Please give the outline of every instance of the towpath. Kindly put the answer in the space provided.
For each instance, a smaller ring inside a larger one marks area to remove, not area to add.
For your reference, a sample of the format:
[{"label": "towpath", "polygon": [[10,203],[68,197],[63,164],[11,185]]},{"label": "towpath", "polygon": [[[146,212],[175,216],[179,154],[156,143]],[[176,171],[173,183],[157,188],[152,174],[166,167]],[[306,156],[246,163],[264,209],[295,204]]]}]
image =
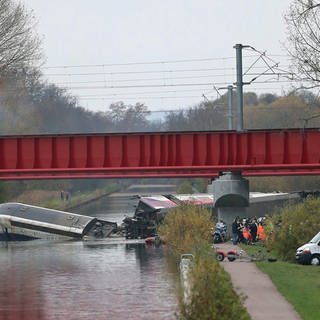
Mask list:
[{"label": "towpath", "polygon": [[[248,312],[253,320],[268,320],[272,319],[281,320],[301,320],[301,318],[291,305],[279,292],[268,276],[258,269],[255,263],[238,260],[231,262],[225,259],[221,264],[225,270],[229,273],[235,290],[238,294],[245,297],[244,304]],[[230,243],[216,244],[215,247],[227,252],[230,250],[236,250],[239,252],[241,248]]]}]

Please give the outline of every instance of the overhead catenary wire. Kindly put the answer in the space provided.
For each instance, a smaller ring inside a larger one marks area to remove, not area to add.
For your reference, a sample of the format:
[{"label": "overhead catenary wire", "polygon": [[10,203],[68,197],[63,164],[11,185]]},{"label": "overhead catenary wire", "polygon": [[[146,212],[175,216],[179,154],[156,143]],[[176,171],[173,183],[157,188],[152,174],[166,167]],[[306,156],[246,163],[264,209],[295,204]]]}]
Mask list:
[{"label": "overhead catenary wire", "polygon": [[[57,82],[56,85],[75,84],[99,83],[116,82],[134,82],[139,81],[137,82],[144,81],[157,81],[170,80],[193,79],[209,78],[218,77],[231,77],[235,75],[233,74],[218,74],[214,75],[200,75],[177,77],[171,77],[167,79],[162,77],[163,78],[145,78],[123,79],[109,79],[99,80],[77,81],[73,81]],[[261,74],[266,75],[283,75],[283,73],[276,73],[274,72],[270,73],[267,72],[263,73],[249,73],[246,75],[255,76],[260,76]]]},{"label": "overhead catenary wire", "polygon": [[[44,75],[49,76],[79,76],[100,75],[115,75],[134,74],[145,74],[158,73],[156,74],[163,73],[170,73],[168,74],[183,72],[196,72],[215,71],[219,71],[226,70],[226,68],[199,68],[193,69],[195,68],[191,69],[181,69],[159,70],[148,70],[140,71],[142,70],[136,71],[123,71],[97,72],[75,73],[50,73]],[[229,70],[236,70],[233,67],[228,69]]]},{"label": "overhead catenary wire", "polygon": [[[229,84],[229,82],[217,82],[213,83],[210,82],[206,83],[179,83],[169,84],[171,83],[163,84],[153,84],[131,85],[113,85],[91,86],[61,86],[60,88],[67,91],[70,90],[99,90],[120,89],[118,90],[141,88],[168,88],[191,87],[196,87],[203,88],[198,90],[208,90],[214,88],[214,86],[225,86]],[[273,80],[257,81],[253,82],[256,84],[288,84],[301,83],[301,79],[293,80],[277,80],[271,79]],[[14,86],[8,87],[6,89],[7,92],[15,91],[19,89],[23,89],[23,86],[19,87],[20,86]],[[174,91],[180,91],[179,89]],[[77,96],[76,92],[74,95]],[[195,88],[194,91],[197,91]]]},{"label": "overhead catenary wire", "polygon": [[208,61],[227,60],[232,59],[235,57],[229,56],[231,57],[209,58],[205,58],[183,59],[171,60],[151,61],[137,62],[115,63],[93,64],[66,65],[54,66],[48,66],[42,68],[44,69],[56,69],[77,68],[82,68],[103,67],[123,66],[144,65],[165,64],[181,63],[192,62],[201,62]]},{"label": "overhead catenary wire", "polygon": [[[84,90],[89,89],[87,90],[99,89],[103,90],[110,89],[121,89],[144,88],[158,88],[160,89],[168,87],[174,87],[176,90],[167,90],[162,92],[172,93],[173,92],[179,92],[198,91],[199,89],[179,89],[179,87],[207,87],[207,89],[200,89],[202,90],[214,90],[214,86],[221,86],[228,85],[230,82],[207,82],[203,83],[195,82],[190,83],[167,83],[153,84],[131,85],[112,85],[90,86],[60,86],[61,89],[66,90]],[[289,79],[281,80],[269,79],[271,80],[258,81],[254,82],[254,88],[258,84],[274,84],[278,83],[287,84],[293,83],[292,84],[303,81],[303,79]],[[14,86],[6,86],[5,90],[9,92],[10,90],[12,91],[25,88],[23,86],[12,85]],[[156,93],[159,91],[152,91]],[[267,87],[264,88],[268,89]]]},{"label": "overhead catenary wire", "polygon": [[[126,93],[126,97],[130,96],[130,98],[136,98],[137,95],[152,94],[176,93],[189,92],[203,92],[198,90],[200,89],[188,89],[186,90],[176,90],[156,91],[150,91],[134,92]],[[104,93],[106,94],[91,94],[77,95],[78,98],[85,99],[89,99],[92,97],[102,97],[100,98],[113,96],[114,97],[122,97],[124,93],[112,93],[108,94]],[[277,90],[280,88],[276,87],[259,87],[255,86],[255,90]],[[212,93],[213,95],[214,91],[210,90],[213,92],[208,92],[201,93],[201,97],[203,94],[207,95]],[[249,88],[248,90],[245,90],[245,92],[250,92]]]},{"label": "overhead catenary wire", "polygon": [[[201,98],[201,95],[198,95],[194,96],[145,96],[141,97],[137,96],[133,97],[130,97],[124,96],[120,98],[124,99],[134,99],[138,100],[147,99],[175,99],[194,98]],[[116,97],[109,96],[107,97],[103,97],[95,98],[93,97],[87,98],[84,100],[114,100],[115,98]]]},{"label": "overhead catenary wire", "polygon": [[[142,100],[149,108],[158,105],[169,105],[174,106],[181,105],[184,98],[184,104],[196,104],[202,100],[204,96],[209,100],[213,101],[219,97],[213,98],[216,86],[227,86],[233,83],[236,76],[235,55],[226,57],[199,57],[187,59],[177,59],[167,60],[93,64],[83,64],[48,66],[42,68],[43,76],[49,79],[54,79],[54,83],[67,93],[75,97],[79,106],[83,102],[87,101],[85,105],[88,109],[101,101],[137,101]],[[270,55],[250,47],[250,54],[243,55],[244,60],[249,67],[244,75],[248,80],[251,76],[250,85],[244,91],[262,92],[264,90],[275,92],[284,92],[304,81],[292,72],[287,70],[291,66],[287,65],[289,55],[275,54]],[[280,69],[278,59],[284,61]],[[274,78],[265,80],[266,76]],[[188,91],[191,95],[185,95]],[[274,84],[279,85],[277,89]],[[209,79],[203,81],[199,79]],[[157,100],[166,102],[158,102]]]},{"label": "overhead catenary wire", "polygon": [[[155,73],[160,74],[158,73],[170,74],[184,72],[182,73],[189,72],[196,72],[217,71],[234,71],[237,69],[234,67],[222,68],[218,67],[220,68],[201,68],[185,69],[181,69],[159,70],[148,70],[140,71],[142,70],[136,71],[124,71],[96,72],[74,73],[67,72],[61,73],[46,73],[43,75],[48,76],[89,76],[94,75],[92,76],[101,75],[108,75],[112,76],[116,75],[135,74],[150,74]],[[253,69],[261,69],[265,67],[258,66]]]},{"label": "overhead catenary wire", "polygon": [[[170,90],[152,91],[143,91],[126,93],[131,95],[144,94],[156,94],[173,93],[192,92],[199,92],[199,89],[186,89],[180,90],[174,89],[176,90]],[[76,95],[79,97],[91,97],[104,96],[107,94],[103,93],[105,94],[94,94]],[[106,95],[112,95],[122,95],[122,93],[111,93]],[[206,91],[205,93],[207,94],[214,90],[204,90]]]},{"label": "overhead catenary wire", "polygon": [[[85,68],[102,67],[125,66],[142,65],[165,64],[174,64],[196,62],[219,61],[230,60],[234,59],[234,56],[229,56],[227,57],[215,57],[197,58],[179,59],[151,61],[126,62],[120,63],[114,63],[92,64],[88,64],[68,65],[46,66],[43,67],[43,69],[56,69],[79,68]],[[289,57],[288,55],[280,54],[274,54],[269,56],[285,57]],[[251,58],[253,55],[247,55],[249,56],[244,55],[243,58]],[[260,54],[261,52],[251,47],[258,53]]]},{"label": "overhead catenary wire", "polygon": [[[68,89],[76,90],[81,89],[119,89],[140,88],[152,88],[159,87],[157,88],[170,87],[175,87],[196,86],[210,86],[217,85],[221,86],[229,84],[226,82],[209,82],[207,83],[185,83],[163,84],[154,84],[132,85],[115,85],[93,86],[66,86],[63,88]],[[256,83],[289,83],[299,82],[302,80],[281,80],[277,81],[274,80],[270,81],[256,81]]]},{"label": "overhead catenary wire", "polygon": [[[206,66],[213,61],[227,61],[235,58],[231,57],[213,58],[201,58],[173,60],[150,61],[121,63],[80,65],[62,66],[58,66],[47,68],[69,70],[72,68],[103,68],[103,72],[67,72],[51,73],[52,76],[59,76],[68,77],[68,80],[56,83],[60,86],[62,85],[64,89],[69,91],[75,90],[76,92],[80,90],[101,90],[99,91],[111,90],[115,91],[127,90],[126,95],[134,88],[153,88],[158,89],[164,92],[163,88],[175,88],[174,92],[183,92],[182,87],[188,87],[202,95],[204,90],[211,89],[215,84],[220,85],[226,85],[231,83],[231,77],[235,77],[235,67],[219,67],[185,68],[185,64],[191,65],[195,63],[206,63]],[[273,69],[269,72],[265,70],[262,72],[257,71],[266,68],[252,64],[245,75],[249,76],[253,76],[255,81],[257,77],[264,75],[271,75],[281,77],[284,73]],[[156,64],[168,65],[171,69],[141,70],[142,65],[158,65]],[[160,74],[160,77],[119,77],[123,75],[153,74],[154,73]],[[183,84],[175,80],[192,80],[210,78],[212,77],[214,81],[204,83],[197,81],[183,81]],[[261,59],[261,52],[256,49],[256,54],[243,56],[249,58]],[[88,80],[78,81],[74,79],[78,76],[86,76]],[[171,64],[183,64],[184,68],[172,68]],[[225,82],[217,82],[214,78],[225,77]],[[224,73],[208,74],[209,71],[220,71],[224,70]],[[103,75],[103,80],[95,78],[89,78],[87,77]],[[130,69],[122,70],[116,69],[110,67],[120,67],[122,66]],[[139,70],[131,70],[134,65],[139,66]],[[112,96],[120,96],[126,98],[120,93],[116,93]],[[187,73],[186,75],[176,76],[180,73]],[[273,81],[263,81],[263,83],[270,83]],[[84,95],[78,95],[82,100]],[[272,55],[279,57],[284,55]],[[292,74],[286,71],[286,75]],[[174,90],[166,90],[170,93]],[[166,99],[163,95],[160,99]],[[232,71],[227,74],[226,71]],[[157,94],[159,92],[151,91]],[[192,98],[197,96],[189,96]]]}]

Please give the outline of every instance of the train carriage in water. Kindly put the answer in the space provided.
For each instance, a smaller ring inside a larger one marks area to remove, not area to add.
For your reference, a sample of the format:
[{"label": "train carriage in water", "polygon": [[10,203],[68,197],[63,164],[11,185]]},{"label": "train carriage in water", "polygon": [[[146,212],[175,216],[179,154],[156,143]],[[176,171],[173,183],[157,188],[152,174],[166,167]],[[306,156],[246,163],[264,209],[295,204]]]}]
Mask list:
[{"label": "train carriage in water", "polygon": [[[161,221],[169,210],[175,207],[188,203],[195,205],[199,205],[207,208],[212,209],[212,213],[216,220],[217,220],[219,216],[217,210],[215,207],[215,200],[213,195],[208,193],[196,194],[175,194],[163,195],[141,196],[139,197],[139,201],[134,214],[133,217],[126,217],[123,222],[124,230],[127,238],[132,239],[144,239],[148,237],[152,237],[156,235],[156,230],[157,226]],[[250,206],[242,213],[242,218],[259,217],[263,216],[267,213],[271,213],[276,208],[283,205],[296,203],[308,195],[319,195],[314,192],[296,192],[290,193],[274,192],[270,193],[250,192],[249,197]],[[231,222],[226,221],[228,230],[231,230]]]},{"label": "train carriage in water", "polygon": [[127,239],[143,239],[155,236],[157,226],[162,220],[169,210],[185,203],[189,203],[209,207],[213,207],[213,196],[208,194],[189,194],[191,195],[183,194],[171,194],[169,195],[163,195],[141,196],[135,211],[133,217],[126,217],[123,222],[125,233]]},{"label": "train carriage in water", "polygon": [[0,205],[0,241],[17,241],[38,239],[55,240],[78,239],[94,239],[107,237],[117,229],[117,224],[115,223],[95,218],[90,216],[80,215],[68,212],[40,207],[19,203],[5,203]]},{"label": "train carriage in water", "polygon": [[177,204],[163,195],[154,195],[152,196],[143,196],[139,197],[139,201],[135,211],[133,217],[127,217],[123,220],[123,224],[125,232],[126,239],[142,239],[156,235],[156,227],[161,221],[168,210],[177,206]]}]

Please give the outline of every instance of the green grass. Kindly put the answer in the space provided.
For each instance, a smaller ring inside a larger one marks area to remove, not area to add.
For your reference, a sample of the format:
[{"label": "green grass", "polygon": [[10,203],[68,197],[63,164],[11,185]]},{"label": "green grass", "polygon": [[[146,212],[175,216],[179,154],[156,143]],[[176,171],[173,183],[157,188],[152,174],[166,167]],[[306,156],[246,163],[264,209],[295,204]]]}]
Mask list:
[{"label": "green grass", "polygon": [[[319,320],[320,301],[319,297],[320,287],[320,266],[309,266],[280,261],[276,262],[256,262],[257,266],[265,273],[269,276],[279,291],[292,305],[304,320]],[[271,255],[263,247],[257,246],[244,246],[243,248],[247,253],[251,255],[260,250],[266,252],[267,258]]]}]

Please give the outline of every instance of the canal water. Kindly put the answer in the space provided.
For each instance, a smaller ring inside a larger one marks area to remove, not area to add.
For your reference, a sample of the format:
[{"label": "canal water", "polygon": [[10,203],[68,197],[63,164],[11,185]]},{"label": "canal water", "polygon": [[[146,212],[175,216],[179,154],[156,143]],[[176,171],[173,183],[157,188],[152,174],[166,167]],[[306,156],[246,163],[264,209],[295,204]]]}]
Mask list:
[{"label": "canal water", "polygon": [[[170,272],[163,252],[164,248],[149,246],[134,240],[127,241],[123,238],[115,238],[96,241],[78,241],[50,242],[37,240],[25,242],[1,243],[0,248],[0,319],[20,320],[59,319],[115,319],[119,320],[126,319],[138,320],[143,319],[174,319],[177,311],[177,300],[175,294],[175,274]],[[125,197],[115,197],[110,200],[106,198],[98,203],[84,209],[84,213],[104,218],[110,221],[121,222],[125,214],[132,215],[136,200]]]}]

